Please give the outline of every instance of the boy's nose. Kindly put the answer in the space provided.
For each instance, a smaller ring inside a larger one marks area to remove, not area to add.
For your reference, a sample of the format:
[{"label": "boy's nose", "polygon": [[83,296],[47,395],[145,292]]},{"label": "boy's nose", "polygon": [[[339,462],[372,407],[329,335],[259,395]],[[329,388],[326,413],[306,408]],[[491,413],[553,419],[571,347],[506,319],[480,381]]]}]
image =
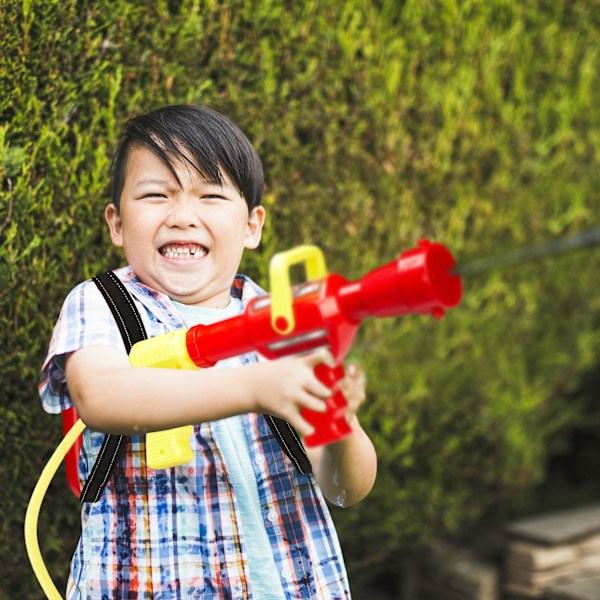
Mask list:
[{"label": "boy's nose", "polygon": [[200,216],[194,208],[192,203],[187,201],[179,201],[173,203],[168,207],[167,216],[165,222],[168,227],[184,228],[191,227],[197,227],[200,223]]}]

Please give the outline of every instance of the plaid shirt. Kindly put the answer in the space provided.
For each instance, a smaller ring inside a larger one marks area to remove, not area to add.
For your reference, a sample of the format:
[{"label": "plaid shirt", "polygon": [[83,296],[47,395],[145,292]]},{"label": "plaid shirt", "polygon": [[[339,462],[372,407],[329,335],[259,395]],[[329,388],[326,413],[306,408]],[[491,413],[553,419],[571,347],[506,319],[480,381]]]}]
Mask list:
[{"label": "plaid shirt", "polygon": [[[193,462],[163,471],[146,468],[144,436],[130,436],[125,457],[121,460],[99,502],[82,506],[82,533],[73,558],[67,593],[67,599],[186,599],[191,598],[252,599],[243,540],[239,534],[236,499],[210,422],[195,426],[196,449]],[[243,415],[264,522],[286,600],[351,598],[341,551],[329,511],[313,476],[300,474],[283,453],[262,415]],[[65,299],[42,370],[39,389],[45,410],[54,414],[72,406],[64,375],[64,355],[91,344],[124,348],[119,330],[107,305],[92,281],[79,284]],[[128,266],[115,271],[134,298],[149,336],[155,336],[185,325],[168,297],[143,285]],[[80,480],[86,481],[104,436],[100,433],[85,429],[79,467]],[[262,291],[246,276],[237,276],[231,292],[245,304]],[[239,364],[257,359],[254,355],[239,357]]]}]

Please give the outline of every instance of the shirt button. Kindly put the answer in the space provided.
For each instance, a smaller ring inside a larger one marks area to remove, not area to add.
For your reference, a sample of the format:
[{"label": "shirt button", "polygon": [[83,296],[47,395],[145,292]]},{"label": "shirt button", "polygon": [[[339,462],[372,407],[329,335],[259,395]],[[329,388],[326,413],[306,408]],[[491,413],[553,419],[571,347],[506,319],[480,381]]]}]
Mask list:
[{"label": "shirt button", "polygon": [[274,510],[270,510],[268,513],[267,518],[271,523],[276,523],[278,519],[278,517],[277,512]]},{"label": "shirt button", "polygon": [[262,455],[257,455],[255,458],[255,463],[259,466],[265,465],[264,464],[266,460],[264,456]]},{"label": "shirt button", "polygon": [[282,578],[286,580],[290,580],[292,577],[292,571],[288,567],[284,567],[280,573]]}]

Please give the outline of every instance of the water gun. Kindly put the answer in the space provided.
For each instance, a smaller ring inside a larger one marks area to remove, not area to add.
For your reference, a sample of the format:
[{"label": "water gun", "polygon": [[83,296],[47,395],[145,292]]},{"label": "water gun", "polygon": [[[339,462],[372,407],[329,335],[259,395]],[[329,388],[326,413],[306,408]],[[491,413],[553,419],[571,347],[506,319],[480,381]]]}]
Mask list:
[{"label": "water gun", "polygon": [[[405,251],[395,260],[368,273],[359,280],[349,281],[337,274],[327,274],[323,254],[317,247],[306,245],[275,255],[270,262],[271,295],[260,296],[252,300],[241,315],[207,326],[200,325],[168,333],[135,344],[129,356],[132,365],[137,366],[187,369],[210,367],[220,360],[253,351],[272,359],[327,347],[335,358],[336,366],[317,365],[315,372],[318,378],[332,389],[332,395],[326,402],[326,412],[303,411],[304,418],[314,426],[314,432],[303,440],[308,447],[332,443],[351,433],[345,416],[347,403],[337,384],[344,375],[342,362],[350,349],[361,321],[367,317],[391,317],[409,314],[429,314],[436,318],[442,318],[446,309],[458,305],[462,295],[462,281],[456,270],[454,257],[443,244],[420,240],[416,248]],[[32,494],[25,518],[25,537],[28,553],[36,576],[48,598],[60,600],[60,596],[43,562],[37,538],[37,522],[43,498],[63,458],[67,456],[67,479],[75,495],[80,495],[77,468],[81,432],[86,428],[73,409],[63,414],[64,438],[46,465]],[[189,440],[194,428],[190,426],[146,434],[147,462],[151,468],[167,468],[191,461],[194,453]],[[305,264],[307,282],[293,286],[290,281],[290,268],[297,264]]]},{"label": "water gun", "polygon": [[[298,354],[322,347],[328,347],[337,363],[334,368],[320,363],[315,369],[315,376],[333,390],[323,413],[304,409],[302,415],[314,428],[314,432],[304,439],[304,444],[309,447],[324,445],[340,440],[351,432],[346,419],[347,403],[337,383],[345,376],[342,361],[350,349],[361,321],[368,316],[389,317],[412,313],[429,314],[441,319],[446,308],[454,306],[460,301],[462,286],[460,277],[450,271],[456,262],[444,245],[421,240],[417,248],[406,251],[397,259],[369,273],[357,281],[351,282],[336,274],[327,274],[324,257],[318,247],[306,245],[275,255],[270,264],[271,295],[258,297],[251,301],[243,314],[211,325],[199,325],[186,329],[181,329],[136,343],[129,356],[132,365],[168,368],[193,369],[213,366],[220,360],[254,351],[269,359]],[[146,435],[147,465],[156,469],[167,468],[186,463],[194,459],[190,439],[194,429],[192,425]],[[290,268],[297,264],[305,264],[307,282],[291,287]]]},{"label": "water gun", "polygon": [[[346,403],[336,384],[343,375],[341,362],[349,350],[362,319],[368,316],[385,317],[412,313],[431,314],[437,318],[443,317],[445,309],[457,305],[462,295],[462,281],[455,271],[455,259],[443,244],[420,240],[416,248],[403,252],[399,258],[369,273],[357,282],[349,282],[338,274],[328,275],[323,254],[317,246],[305,245],[272,256],[269,272],[271,295],[257,298],[249,304],[244,314],[209,326],[195,326],[188,330],[182,329],[135,344],[129,356],[130,364],[137,366],[189,369],[212,366],[219,360],[252,351],[258,352],[267,358],[275,358],[328,346],[339,365],[333,369],[320,364],[316,370],[317,376],[334,390],[325,413],[304,410],[303,415],[315,428],[314,433],[303,440],[308,447],[329,443],[340,439],[350,432],[344,414]],[[172,467],[192,461],[193,452],[190,440],[193,430],[192,425],[166,431],[149,433],[146,437],[147,465],[156,469]],[[79,434],[71,444],[66,456],[66,469],[68,485],[77,498],[81,494],[78,470],[81,439]],[[63,430],[65,437],[80,422],[75,407],[62,412]],[[304,263],[307,279],[305,283],[292,287],[290,280],[290,267]]]}]

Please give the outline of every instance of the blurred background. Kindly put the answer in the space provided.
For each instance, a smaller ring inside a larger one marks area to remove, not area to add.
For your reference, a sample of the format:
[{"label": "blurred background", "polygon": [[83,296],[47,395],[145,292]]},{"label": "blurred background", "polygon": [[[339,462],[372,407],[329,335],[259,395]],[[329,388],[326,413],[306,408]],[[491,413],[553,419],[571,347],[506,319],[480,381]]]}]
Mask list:
[{"label": "blurred background", "polygon": [[[261,0],[157,0],[0,0],[0,442],[4,458],[0,463],[0,597],[37,600],[42,595],[26,557],[21,529],[28,499],[43,466],[62,437],[60,417],[44,414],[36,392],[38,373],[63,299],[75,284],[124,260],[110,245],[102,214],[108,199],[108,164],[124,120],[165,103],[209,104],[231,116],[253,141],[265,165],[268,224],[261,248],[244,258],[243,270],[267,287],[267,263],[272,254],[305,242],[322,247],[330,270],[353,280],[426,238],[446,244],[461,264],[541,241],[570,236],[600,223],[600,3],[596,0],[431,0]],[[419,315],[364,323],[351,355],[368,374],[368,399],[361,418],[379,453],[379,476],[372,494],[355,508],[331,510],[340,534],[355,598],[382,599],[543,597],[553,584],[600,573],[599,515],[593,510],[600,500],[600,271],[600,250],[589,249],[464,278],[464,300],[441,321]],[[79,529],[79,505],[60,471],[51,486],[39,520],[41,550],[59,589],[63,589]],[[573,567],[568,576],[548,577],[548,564],[559,564],[550,542],[523,538],[523,525],[540,515],[574,516],[584,506],[584,531],[558,541],[562,549],[584,539],[593,546],[588,570]],[[544,567],[511,580],[509,548],[517,536],[526,565]]]}]

